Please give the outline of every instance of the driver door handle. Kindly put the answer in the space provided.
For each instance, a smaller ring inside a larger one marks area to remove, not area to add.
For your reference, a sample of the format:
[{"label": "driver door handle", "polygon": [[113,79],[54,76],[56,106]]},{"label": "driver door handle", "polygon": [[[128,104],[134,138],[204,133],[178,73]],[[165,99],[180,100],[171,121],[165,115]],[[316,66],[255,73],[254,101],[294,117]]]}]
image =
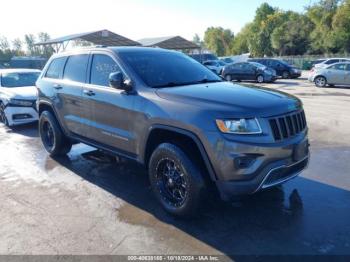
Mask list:
[{"label": "driver door handle", "polygon": [[54,84],[53,87],[58,90],[63,88],[62,87],[60,84],[59,84]]},{"label": "driver door handle", "polygon": [[88,96],[94,96],[95,94],[96,93],[91,90],[84,90],[83,93]]}]

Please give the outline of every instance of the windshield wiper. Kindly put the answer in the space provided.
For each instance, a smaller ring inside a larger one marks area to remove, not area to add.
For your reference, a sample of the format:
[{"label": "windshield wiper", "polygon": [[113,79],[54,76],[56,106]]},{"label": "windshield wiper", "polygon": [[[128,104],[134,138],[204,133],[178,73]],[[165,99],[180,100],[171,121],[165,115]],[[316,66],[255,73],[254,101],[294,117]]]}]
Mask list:
[{"label": "windshield wiper", "polygon": [[213,79],[209,80],[205,78],[203,79],[192,83],[195,84],[207,83],[222,82],[222,80],[217,79]]},{"label": "windshield wiper", "polygon": [[151,86],[154,88],[159,88],[172,87],[181,86],[188,85],[191,83],[185,82],[178,82],[180,83],[172,82],[167,82],[169,83],[159,85]]}]

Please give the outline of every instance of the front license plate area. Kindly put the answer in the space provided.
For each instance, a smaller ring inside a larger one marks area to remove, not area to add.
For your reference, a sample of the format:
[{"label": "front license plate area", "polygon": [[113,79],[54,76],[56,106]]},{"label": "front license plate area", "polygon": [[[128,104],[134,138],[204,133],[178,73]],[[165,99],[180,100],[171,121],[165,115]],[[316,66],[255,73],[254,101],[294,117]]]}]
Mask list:
[{"label": "front license plate area", "polygon": [[305,141],[299,144],[294,146],[293,151],[293,160],[295,161],[299,161],[306,157],[308,155],[309,151],[309,145],[308,141]]}]

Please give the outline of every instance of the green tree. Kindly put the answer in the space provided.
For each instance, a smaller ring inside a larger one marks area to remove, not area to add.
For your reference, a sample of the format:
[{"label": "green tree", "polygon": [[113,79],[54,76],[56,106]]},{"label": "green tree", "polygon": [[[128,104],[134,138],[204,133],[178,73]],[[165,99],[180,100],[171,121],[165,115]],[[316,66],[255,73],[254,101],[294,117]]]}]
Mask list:
[{"label": "green tree", "polygon": [[276,10],[267,3],[263,3],[256,11],[256,14],[251,26],[249,35],[248,40],[248,44],[250,52],[253,56],[263,56],[265,55],[270,56],[273,54],[273,50],[270,39],[271,33],[272,35],[274,21],[273,16],[275,14]]},{"label": "green tree", "polygon": [[249,48],[248,41],[250,30],[251,24],[246,24],[242,29],[235,37],[232,44],[231,53],[234,55],[238,55],[242,54],[247,53],[249,52]]},{"label": "green tree", "polygon": [[233,32],[229,29],[224,29],[221,27],[209,27],[205,32],[204,39],[204,43],[206,47],[217,55],[219,56],[230,55],[231,51],[231,47],[234,37],[234,36]]},{"label": "green tree", "polygon": [[195,34],[192,41],[197,45],[201,47],[205,46],[204,45],[204,43],[200,38],[198,34]]},{"label": "green tree", "polygon": [[301,55],[307,52],[310,45],[310,41],[309,36],[313,28],[313,24],[305,15],[290,11],[282,14],[279,21],[279,25],[275,27],[271,36],[271,40],[272,46],[276,51],[275,52],[280,55]]},{"label": "green tree", "polygon": [[350,52],[350,0],[346,0],[342,2],[342,3],[338,8],[333,18],[332,25],[333,30],[332,33],[332,43],[334,47],[340,51],[345,52]]},{"label": "green tree", "polygon": [[311,45],[311,49],[312,53],[323,53],[338,52],[339,48],[334,45],[334,40],[332,32],[332,26],[333,18],[336,13],[338,8],[339,0],[322,0],[309,7],[308,6],[306,14],[311,21],[314,25],[314,29],[310,35]]}]

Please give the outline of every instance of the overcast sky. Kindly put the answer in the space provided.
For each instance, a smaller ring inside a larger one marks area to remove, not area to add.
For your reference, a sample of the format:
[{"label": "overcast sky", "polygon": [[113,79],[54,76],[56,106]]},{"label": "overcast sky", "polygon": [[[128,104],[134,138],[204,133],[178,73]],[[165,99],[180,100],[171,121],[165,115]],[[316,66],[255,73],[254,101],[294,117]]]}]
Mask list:
[{"label": "overcast sky", "polygon": [[105,29],[109,30],[135,40],[146,37],[180,35],[190,40],[196,32],[202,37],[206,28],[210,26],[221,26],[237,32],[248,22],[253,19],[256,8],[263,2],[267,2],[273,6],[286,10],[304,11],[304,7],[314,0],[272,0],[268,1],[260,0],[146,0],[87,0],[83,1],[73,0],[2,0],[1,4],[0,25],[0,35],[5,36],[12,40],[16,37],[22,37],[27,33],[48,32],[52,38],[70,34]]}]

